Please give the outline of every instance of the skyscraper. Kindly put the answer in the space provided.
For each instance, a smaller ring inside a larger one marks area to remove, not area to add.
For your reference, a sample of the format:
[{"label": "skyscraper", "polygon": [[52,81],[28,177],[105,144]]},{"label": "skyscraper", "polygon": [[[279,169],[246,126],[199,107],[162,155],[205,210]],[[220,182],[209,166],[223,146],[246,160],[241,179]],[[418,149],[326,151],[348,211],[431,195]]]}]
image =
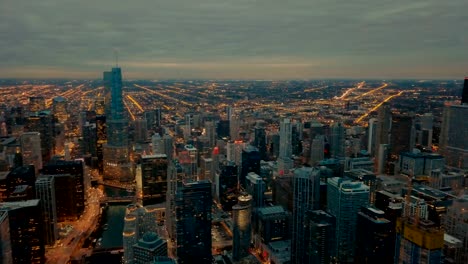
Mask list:
[{"label": "skyscraper", "polygon": [[142,156],[141,161],[141,174],[143,206],[144,205],[162,203],[166,201],[166,195],[168,183],[167,179],[168,173],[168,162],[167,158],[165,154],[158,154],[152,155]]},{"label": "skyscraper", "polygon": [[384,103],[378,110],[378,119],[376,131],[375,146],[377,147],[376,151],[378,151],[379,146],[382,144],[389,144],[390,138],[389,139],[392,119],[392,114],[390,109],[390,105],[388,103]]},{"label": "skyscraper", "polygon": [[329,213],[336,218],[336,234],[335,238],[338,260],[342,262],[352,262],[354,259],[354,251],[356,236],[357,214],[362,206],[367,206],[369,203],[369,187],[361,182],[355,182],[337,177],[329,178],[327,182],[328,187],[327,194],[327,206]]},{"label": "skyscraper", "polygon": [[10,225],[8,216],[8,212],[5,210],[0,210],[0,263],[7,264],[11,264],[13,263],[12,256],[12,251],[10,237]]},{"label": "skyscraper", "polygon": [[263,180],[259,175],[253,172],[251,172],[247,174],[246,181],[246,190],[252,197],[252,205],[255,209],[256,208],[264,206],[264,193],[266,190],[265,182]]},{"label": "skyscraper", "polygon": [[320,171],[317,169],[309,167],[302,167],[294,170],[293,186],[294,190],[293,195],[293,217],[291,249],[291,263],[295,263],[299,264],[304,263],[306,254],[305,239],[305,222],[307,211],[316,210],[319,208],[320,187]]},{"label": "skyscraper", "polygon": [[114,180],[124,182],[132,180],[131,164],[129,161],[128,136],[128,121],[124,114],[122,94],[122,80],[121,69],[116,67],[110,72],[104,72],[104,85],[107,99],[106,104],[107,110],[106,114],[107,132],[107,143],[103,146],[104,180]]},{"label": "skyscraper", "polygon": [[462,98],[461,102],[462,106],[464,104],[468,104],[468,77],[465,77],[464,82],[464,84],[462,94]]},{"label": "skyscraper", "polygon": [[398,160],[398,156],[403,152],[410,152],[415,146],[415,127],[414,116],[406,114],[400,114],[398,115],[393,115],[392,118],[391,132],[390,145],[390,160],[394,161]]},{"label": "skyscraper", "polygon": [[392,264],[393,262],[394,248],[394,226],[389,220],[385,218],[385,212],[373,207],[362,207],[360,212],[358,212],[356,232],[356,257],[355,259],[356,263],[360,263],[369,264],[373,263]]},{"label": "skyscraper", "polygon": [[39,199],[25,201],[0,203],[0,215],[4,212],[8,213],[11,248],[13,263],[45,263],[45,247],[43,231],[43,223],[42,212]]},{"label": "skyscraper", "polygon": [[462,241],[462,248],[456,256],[455,263],[468,263],[468,206],[468,196],[465,196],[454,200],[452,206],[448,207],[446,216],[445,217],[445,225],[444,225],[446,233],[453,236],[461,241]]},{"label": "skyscraper", "polygon": [[292,156],[292,124],[290,119],[286,118],[280,122],[280,142],[278,162],[278,171],[288,172],[293,167]]},{"label": "skyscraper", "polygon": [[452,167],[463,169],[468,169],[468,139],[468,119],[465,117],[468,116],[468,104],[464,103],[463,105],[446,105],[444,109],[443,115],[441,132],[439,142],[440,152],[446,159],[446,165]]},{"label": "skyscraper", "polygon": [[233,260],[239,260],[249,254],[248,250],[250,246],[252,229],[251,220],[251,216],[252,208],[251,204],[252,200],[252,196],[248,195],[240,195],[238,198],[238,204],[232,207],[233,223]]},{"label": "skyscraper", "polygon": [[41,143],[40,132],[28,132],[22,134],[20,138],[21,145],[21,149],[23,164],[28,165],[34,165],[35,172],[38,173],[42,168],[42,164]]},{"label": "skyscraper", "polygon": [[264,126],[262,122],[257,121],[257,122],[254,128],[254,140],[253,145],[259,149],[260,157],[262,160],[266,160],[267,155],[266,134]]},{"label": "skyscraper", "polygon": [[304,264],[330,264],[335,255],[335,218],[331,215],[321,210],[308,211],[306,217],[304,224],[305,226],[305,238],[304,242],[305,252]]},{"label": "skyscraper", "polygon": [[374,118],[371,118],[370,120],[369,118],[368,135],[367,149],[368,153],[372,156],[375,156],[375,154],[377,150],[376,140],[377,134],[376,132],[378,124],[378,119]]},{"label": "skyscraper", "polygon": [[57,219],[56,199],[55,192],[55,178],[52,176],[44,176],[39,177],[36,182],[36,197],[41,200],[41,205],[44,222],[44,227],[45,243],[48,245],[53,246],[58,238]]},{"label": "skyscraper", "polygon": [[175,205],[176,217],[176,238],[178,263],[184,264],[187,263],[192,263],[195,259],[197,263],[204,264],[210,264],[212,259],[211,248],[212,243],[211,238],[211,210],[212,204],[211,183],[207,180],[192,182],[184,182],[177,189]]},{"label": "skyscraper", "polygon": [[167,257],[168,252],[167,251],[167,242],[161,238],[154,232],[146,232],[143,236],[133,247],[134,264],[146,264],[152,261],[154,257],[163,256]]},{"label": "skyscraper", "polygon": [[336,158],[345,156],[345,129],[342,123],[338,122],[339,123],[334,123],[331,125],[330,146],[330,152],[331,156]]}]

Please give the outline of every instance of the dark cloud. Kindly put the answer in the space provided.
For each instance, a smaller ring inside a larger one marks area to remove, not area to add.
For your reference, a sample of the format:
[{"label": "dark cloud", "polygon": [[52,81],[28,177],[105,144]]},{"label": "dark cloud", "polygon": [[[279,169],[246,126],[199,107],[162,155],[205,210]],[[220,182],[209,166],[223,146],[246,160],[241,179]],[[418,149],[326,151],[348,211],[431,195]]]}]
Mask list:
[{"label": "dark cloud", "polygon": [[39,1],[21,0],[0,0],[0,77],[98,77],[101,71],[113,63],[113,50],[118,49],[121,64],[127,76],[138,78],[275,78],[368,77],[415,77],[454,78],[468,74],[468,36],[464,33],[468,27],[466,16],[468,4],[465,0],[440,1],[436,0],[352,0],[146,0],[43,0]]}]

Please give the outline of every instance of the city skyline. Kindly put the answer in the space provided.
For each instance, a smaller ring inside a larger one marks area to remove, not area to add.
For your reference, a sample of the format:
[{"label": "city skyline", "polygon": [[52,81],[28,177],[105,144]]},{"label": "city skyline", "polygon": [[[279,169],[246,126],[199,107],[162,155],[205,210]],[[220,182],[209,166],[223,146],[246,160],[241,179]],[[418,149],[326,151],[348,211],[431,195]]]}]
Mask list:
[{"label": "city skyline", "polygon": [[468,4],[461,0],[455,0],[448,3],[432,0],[428,1],[388,1],[377,3],[371,1],[335,2],[297,0],[292,3],[259,0],[225,1],[204,0],[172,2],[167,1],[111,2],[105,0],[97,2],[81,1],[76,3],[51,0],[35,2],[7,1],[0,3],[0,31],[5,36],[0,43],[0,78],[64,78],[97,79],[101,70],[115,63],[113,48],[119,52],[119,64],[126,68],[124,79],[295,79],[350,78],[390,79],[394,78],[437,79],[457,79],[465,74],[468,67],[468,54],[464,52],[468,38],[462,34],[468,23],[463,17]]}]

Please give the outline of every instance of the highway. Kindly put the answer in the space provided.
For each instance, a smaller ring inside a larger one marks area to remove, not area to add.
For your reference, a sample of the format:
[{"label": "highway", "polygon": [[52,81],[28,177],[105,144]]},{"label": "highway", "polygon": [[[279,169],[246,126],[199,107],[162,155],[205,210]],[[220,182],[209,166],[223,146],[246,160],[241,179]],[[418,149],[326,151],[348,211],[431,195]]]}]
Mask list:
[{"label": "highway", "polygon": [[356,124],[360,124],[364,118],[366,118],[371,112],[375,111],[383,105],[384,103],[389,101],[395,97],[400,96],[404,93],[404,91],[400,91],[399,93],[386,97],[385,99],[367,112],[358,118],[353,122]]}]

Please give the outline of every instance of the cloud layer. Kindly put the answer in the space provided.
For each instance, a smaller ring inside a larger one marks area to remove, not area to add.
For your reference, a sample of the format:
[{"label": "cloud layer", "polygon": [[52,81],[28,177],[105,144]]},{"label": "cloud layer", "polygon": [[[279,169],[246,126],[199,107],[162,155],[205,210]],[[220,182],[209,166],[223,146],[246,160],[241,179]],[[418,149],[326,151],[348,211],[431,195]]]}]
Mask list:
[{"label": "cloud layer", "polygon": [[290,0],[119,0],[0,0],[0,77],[45,77],[98,78],[101,72],[114,63],[114,49],[118,49],[119,61],[127,78],[169,78],[270,79],[350,77],[355,78],[460,78],[468,74],[468,41],[466,12],[468,5],[466,0],[441,1],[437,0]]}]

